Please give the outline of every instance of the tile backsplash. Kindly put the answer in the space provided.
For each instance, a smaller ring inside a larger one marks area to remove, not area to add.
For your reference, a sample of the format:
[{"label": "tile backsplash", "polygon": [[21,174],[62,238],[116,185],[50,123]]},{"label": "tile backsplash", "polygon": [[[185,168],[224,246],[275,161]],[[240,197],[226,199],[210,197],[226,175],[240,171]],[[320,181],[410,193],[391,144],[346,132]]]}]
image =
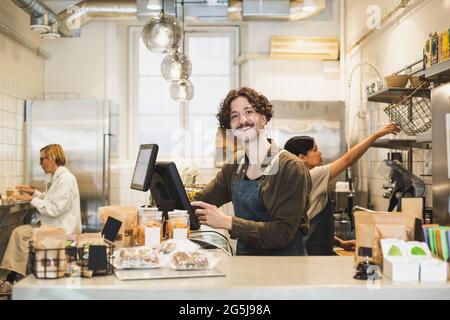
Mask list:
[{"label": "tile backsplash", "polygon": [[0,192],[4,195],[6,189],[10,187],[14,187],[16,184],[23,183],[24,177],[24,101],[22,100],[0,92]]}]

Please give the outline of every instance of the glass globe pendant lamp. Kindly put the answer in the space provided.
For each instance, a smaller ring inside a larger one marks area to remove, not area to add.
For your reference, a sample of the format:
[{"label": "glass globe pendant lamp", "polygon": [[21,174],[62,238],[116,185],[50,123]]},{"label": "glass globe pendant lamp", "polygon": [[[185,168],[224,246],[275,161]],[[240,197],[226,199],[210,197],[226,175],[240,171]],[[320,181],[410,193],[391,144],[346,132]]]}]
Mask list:
[{"label": "glass globe pendant lamp", "polygon": [[178,21],[172,16],[165,14],[163,9],[159,14],[150,18],[143,28],[142,37],[144,43],[151,52],[158,53],[166,53],[179,47],[181,43],[183,33],[182,28]]},{"label": "glass globe pendant lamp", "polygon": [[172,84],[170,88],[170,93],[173,100],[183,102],[187,101],[192,99],[194,95],[194,88],[192,84],[189,80],[185,79],[184,80],[176,81],[172,82]]},{"label": "glass globe pendant lamp", "polygon": [[175,51],[168,54],[163,60],[161,64],[161,72],[166,81],[173,81],[187,79],[190,77],[192,70],[192,65],[189,58],[183,53],[178,51]]}]

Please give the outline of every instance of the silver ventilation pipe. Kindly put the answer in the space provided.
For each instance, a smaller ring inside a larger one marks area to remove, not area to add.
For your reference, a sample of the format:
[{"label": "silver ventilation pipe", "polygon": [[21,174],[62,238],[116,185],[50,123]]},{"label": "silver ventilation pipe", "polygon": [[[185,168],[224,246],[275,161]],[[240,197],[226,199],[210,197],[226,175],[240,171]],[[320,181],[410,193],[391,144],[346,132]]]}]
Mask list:
[{"label": "silver ventilation pipe", "polygon": [[50,24],[53,24],[59,20],[58,16],[52,11],[44,5],[37,0],[12,0],[17,6],[29,14],[31,18],[31,25],[35,24],[36,20],[48,14],[48,20]]},{"label": "silver ventilation pipe", "polygon": [[62,35],[66,37],[79,37],[80,35],[81,27],[92,19],[125,19],[136,18],[137,12],[137,7],[136,0],[118,0],[114,1],[100,0],[85,0],[65,10],[58,15],[60,22],[60,26],[59,30]]}]

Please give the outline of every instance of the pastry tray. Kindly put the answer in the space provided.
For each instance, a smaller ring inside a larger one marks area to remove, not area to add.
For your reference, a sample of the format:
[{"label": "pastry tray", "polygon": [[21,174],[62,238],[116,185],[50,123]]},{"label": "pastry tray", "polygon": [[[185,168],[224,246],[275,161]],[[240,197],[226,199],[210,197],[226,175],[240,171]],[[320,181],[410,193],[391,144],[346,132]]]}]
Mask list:
[{"label": "pastry tray", "polygon": [[159,268],[155,269],[127,269],[123,270],[115,269],[114,272],[119,280],[132,280],[155,279],[187,278],[202,277],[218,277],[225,276],[225,274],[219,270],[215,268],[208,270],[198,270],[180,271],[174,270],[167,268]]}]

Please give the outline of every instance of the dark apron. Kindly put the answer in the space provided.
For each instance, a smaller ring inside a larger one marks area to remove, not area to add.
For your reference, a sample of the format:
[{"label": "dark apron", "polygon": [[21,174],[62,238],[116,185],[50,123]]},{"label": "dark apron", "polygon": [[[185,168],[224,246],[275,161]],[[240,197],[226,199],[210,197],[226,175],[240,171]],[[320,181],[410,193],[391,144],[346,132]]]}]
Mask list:
[{"label": "dark apron", "polygon": [[[245,172],[243,166],[240,166],[232,186],[232,199],[235,215],[240,218],[258,222],[266,222],[271,221],[260,195],[261,187],[264,178],[264,174],[259,180],[244,180]],[[237,243],[236,254],[239,255],[277,256],[298,256],[305,255],[305,251],[303,241],[302,231],[299,228],[293,240],[286,248],[280,249],[263,249],[255,247],[238,239]]]},{"label": "dark apron", "polygon": [[333,217],[334,209],[329,196],[326,205],[321,212],[316,215],[310,222],[310,226],[308,234],[304,238],[306,250],[308,256],[326,256],[333,255],[334,239],[334,215]]}]

